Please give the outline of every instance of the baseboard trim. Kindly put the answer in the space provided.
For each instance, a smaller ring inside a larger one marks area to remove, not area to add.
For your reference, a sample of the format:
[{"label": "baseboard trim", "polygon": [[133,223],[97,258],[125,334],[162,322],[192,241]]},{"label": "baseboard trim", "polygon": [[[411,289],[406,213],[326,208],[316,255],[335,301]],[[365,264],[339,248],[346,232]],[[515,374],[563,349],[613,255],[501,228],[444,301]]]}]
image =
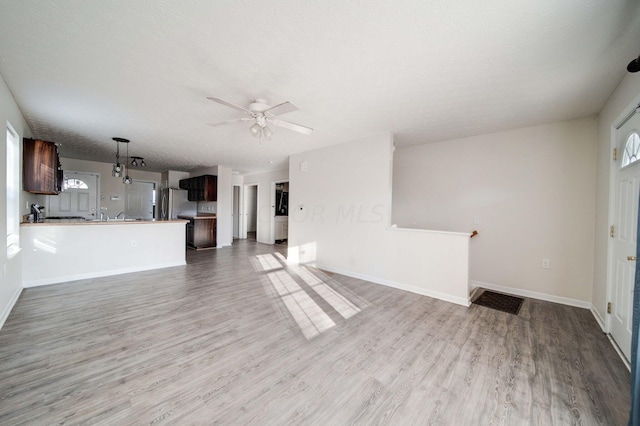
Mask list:
[{"label": "baseboard trim", "polygon": [[186,265],[186,261],[179,261],[181,262],[167,263],[135,267],[116,269],[91,273],[77,274],[55,277],[38,280],[26,281],[23,282],[23,288],[27,288],[54,284],[87,279],[97,278],[115,275],[159,269],[178,266],[182,266]]},{"label": "baseboard trim", "polygon": [[589,308],[596,321],[604,333],[607,333],[604,319],[603,319],[593,305],[592,304]]},{"label": "baseboard trim", "polygon": [[477,281],[470,281],[470,287],[481,287],[485,289],[497,291],[512,294],[518,296],[531,298],[571,306],[587,309],[591,309],[592,305],[591,303],[575,299],[558,296],[537,292],[515,288],[500,285]]},{"label": "baseboard trim", "polygon": [[385,279],[338,268],[331,267],[326,265],[313,263],[311,265],[319,269],[351,277],[360,279],[374,283],[425,296],[468,307],[470,306],[470,302],[469,298],[458,297],[447,294],[429,290],[418,287]]},{"label": "baseboard trim", "polygon": [[606,335],[615,350],[618,354],[620,358],[630,372],[631,372],[631,366],[629,362],[624,355],[615,341],[609,333],[606,334]]},{"label": "baseboard trim", "polygon": [[18,300],[20,295],[21,295],[23,289],[24,288],[20,287],[16,289],[16,291],[3,311],[1,316],[0,317],[0,329],[2,329],[12,310]]}]

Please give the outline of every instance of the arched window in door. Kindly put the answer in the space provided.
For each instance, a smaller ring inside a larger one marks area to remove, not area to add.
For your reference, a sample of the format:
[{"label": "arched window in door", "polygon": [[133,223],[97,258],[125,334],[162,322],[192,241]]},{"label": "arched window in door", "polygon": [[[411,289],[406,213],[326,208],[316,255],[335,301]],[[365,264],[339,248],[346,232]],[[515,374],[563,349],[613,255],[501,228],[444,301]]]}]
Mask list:
[{"label": "arched window in door", "polygon": [[627,166],[640,160],[640,137],[637,132],[633,131],[629,136],[626,141],[623,154],[622,163],[621,167]]},{"label": "arched window in door", "polygon": [[64,185],[64,189],[88,189],[88,185],[83,181],[79,179],[71,178],[69,179],[65,178]]}]

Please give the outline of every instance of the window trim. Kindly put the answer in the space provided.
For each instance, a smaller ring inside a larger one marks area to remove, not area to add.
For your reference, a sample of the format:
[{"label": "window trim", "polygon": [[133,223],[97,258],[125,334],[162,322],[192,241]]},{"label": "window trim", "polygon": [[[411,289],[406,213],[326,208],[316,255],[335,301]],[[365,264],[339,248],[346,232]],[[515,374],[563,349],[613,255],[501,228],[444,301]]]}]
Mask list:
[{"label": "window trim", "polygon": [[[20,211],[19,207],[20,199],[20,137],[18,133],[7,120],[6,127],[5,167],[6,173],[6,190],[5,195],[6,211],[7,245],[7,259],[11,259],[21,251],[19,237]],[[9,161],[14,161],[13,167],[9,167]],[[11,171],[13,171],[13,176],[10,176]]]}]

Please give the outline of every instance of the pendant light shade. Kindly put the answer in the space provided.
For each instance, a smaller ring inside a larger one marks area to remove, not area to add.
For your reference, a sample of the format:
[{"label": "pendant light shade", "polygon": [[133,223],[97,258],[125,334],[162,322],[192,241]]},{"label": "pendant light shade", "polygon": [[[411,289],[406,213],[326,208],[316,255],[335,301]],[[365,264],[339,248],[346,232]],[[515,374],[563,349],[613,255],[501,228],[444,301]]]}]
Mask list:
[{"label": "pendant light shade", "polygon": [[261,133],[262,128],[261,128],[259,124],[255,123],[250,127],[250,130],[252,134],[254,137],[258,137]]},{"label": "pendant light shade", "polygon": [[273,133],[267,126],[264,126],[262,129],[262,136],[265,138],[270,140]]}]

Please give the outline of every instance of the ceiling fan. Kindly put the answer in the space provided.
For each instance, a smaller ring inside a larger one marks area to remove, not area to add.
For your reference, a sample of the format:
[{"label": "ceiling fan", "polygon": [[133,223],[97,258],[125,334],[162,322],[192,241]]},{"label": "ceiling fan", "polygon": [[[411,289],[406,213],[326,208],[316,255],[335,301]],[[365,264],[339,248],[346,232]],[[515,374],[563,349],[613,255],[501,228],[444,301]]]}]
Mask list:
[{"label": "ceiling fan", "polygon": [[264,99],[256,99],[245,108],[216,97],[206,97],[209,99],[226,106],[242,112],[248,116],[209,124],[215,126],[237,123],[237,122],[254,121],[249,129],[254,137],[270,139],[273,133],[267,126],[267,123],[308,135],[312,133],[313,129],[302,125],[279,119],[278,116],[300,109],[288,100],[275,106],[269,106]]}]

